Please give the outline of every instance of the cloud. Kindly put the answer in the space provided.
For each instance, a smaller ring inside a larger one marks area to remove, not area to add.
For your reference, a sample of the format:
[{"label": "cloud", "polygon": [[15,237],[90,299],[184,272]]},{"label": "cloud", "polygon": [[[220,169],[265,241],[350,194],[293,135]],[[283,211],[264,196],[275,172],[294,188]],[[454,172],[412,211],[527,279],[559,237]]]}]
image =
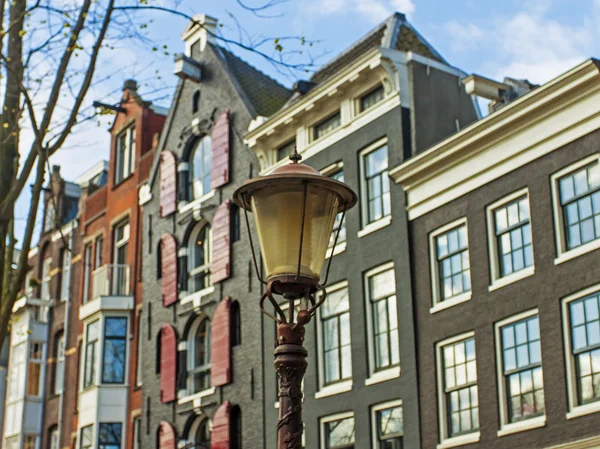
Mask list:
[{"label": "cloud", "polygon": [[481,41],[484,37],[484,32],[481,28],[474,24],[463,24],[457,21],[449,21],[444,24],[444,28],[450,36],[450,43],[452,51],[460,52],[477,49],[481,45]]},{"label": "cloud", "polygon": [[413,16],[416,10],[416,6],[413,0],[391,0],[391,5],[394,9],[396,11],[404,13],[408,19],[412,19]]},{"label": "cloud", "polygon": [[395,12],[403,12],[409,19],[413,17],[416,7],[413,0],[319,0],[308,7],[303,9],[306,13],[312,16],[327,16],[342,12],[358,14],[365,18],[369,23],[377,23],[384,20]]}]

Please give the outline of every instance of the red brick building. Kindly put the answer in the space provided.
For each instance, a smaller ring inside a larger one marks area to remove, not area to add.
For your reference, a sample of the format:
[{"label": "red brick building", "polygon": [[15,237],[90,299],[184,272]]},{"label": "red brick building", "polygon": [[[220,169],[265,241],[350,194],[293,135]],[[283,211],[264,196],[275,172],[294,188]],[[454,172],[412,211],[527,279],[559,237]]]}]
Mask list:
[{"label": "red brick building", "polygon": [[138,368],[138,351],[141,342],[138,337],[139,319],[142,304],[140,252],[142,233],[141,213],[138,203],[138,188],[148,177],[158,136],[164,123],[166,112],[145,101],[138,95],[135,81],[127,80],[124,86],[122,98],[111,131],[111,149],[106,185],[98,189],[83,188],[81,224],[82,248],[81,256],[82,268],[79,282],[81,307],[78,312],[81,362],[79,377],[73,373],[72,385],[78,389],[77,403],[72,405],[77,411],[77,426],[73,426],[73,440],[79,440],[78,448],[87,444],[112,445],[129,448],[139,448],[139,418],[141,414],[141,377]]}]

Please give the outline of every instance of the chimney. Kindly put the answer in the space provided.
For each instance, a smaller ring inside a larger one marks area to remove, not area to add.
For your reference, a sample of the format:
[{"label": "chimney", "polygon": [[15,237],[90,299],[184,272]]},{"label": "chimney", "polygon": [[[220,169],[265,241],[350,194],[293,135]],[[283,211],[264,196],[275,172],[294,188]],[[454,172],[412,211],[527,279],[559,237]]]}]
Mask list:
[{"label": "chimney", "polygon": [[474,74],[461,80],[465,87],[466,93],[490,100],[488,107],[490,113],[494,112],[517,98],[527,93],[538,86],[526,80],[519,80],[506,77],[503,82],[499,82]]},{"label": "chimney", "polygon": [[136,92],[138,87],[138,85],[136,81],[131,79],[129,79],[124,82],[123,90],[129,90],[133,92]]},{"label": "chimney", "polygon": [[191,58],[191,47],[199,41],[200,51],[204,51],[205,50],[207,43],[214,43],[217,30],[218,20],[205,14],[196,14],[182,35],[182,39],[185,44],[185,55]]}]

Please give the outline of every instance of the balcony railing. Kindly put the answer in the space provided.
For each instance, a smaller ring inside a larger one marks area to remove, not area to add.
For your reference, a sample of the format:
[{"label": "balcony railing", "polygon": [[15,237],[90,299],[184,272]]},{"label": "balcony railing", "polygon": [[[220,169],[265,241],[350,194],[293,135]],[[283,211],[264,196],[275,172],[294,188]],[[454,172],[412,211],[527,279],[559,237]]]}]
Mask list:
[{"label": "balcony railing", "polygon": [[101,296],[130,296],[130,265],[122,264],[103,265],[92,273],[92,300]]}]

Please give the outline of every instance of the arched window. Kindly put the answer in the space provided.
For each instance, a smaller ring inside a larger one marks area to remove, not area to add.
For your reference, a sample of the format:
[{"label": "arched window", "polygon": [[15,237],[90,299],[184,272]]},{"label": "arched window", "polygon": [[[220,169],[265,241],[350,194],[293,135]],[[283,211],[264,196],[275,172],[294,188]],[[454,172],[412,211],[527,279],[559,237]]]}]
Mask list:
[{"label": "arched window", "polygon": [[231,310],[230,308],[231,318],[230,324],[231,326],[230,334],[231,342],[231,346],[238,346],[241,342],[241,323],[240,306],[238,301],[233,301],[231,304]]},{"label": "arched window", "polygon": [[210,449],[210,432],[209,423],[208,419],[204,418],[197,418],[195,423],[191,427],[189,435],[189,439],[194,448],[201,449]]},{"label": "arched window", "polygon": [[190,177],[189,175],[191,198],[197,199],[211,191],[211,162],[212,156],[211,152],[212,148],[211,140],[210,136],[205,136],[195,144],[195,148],[192,150],[190,158]]},{"label": "arched window", "polygon": [[208,224],[199,223],[191,233],[188,244],[188,293],[193,293],[204,289],[210,286],[211,240],[211,230]]},{"label": "arched window", "polygon": [[193,113],[197,113],[199,110],[200,92],[199,90],[194,93],[192,103],[192,109]]},{"label": "arched window", "polygon": [[210,322],[208,318],[198,317],[190,329],[188,337],[188,348],[187,353],[188,363],[188,380],[187,384],[188,394],[194,394],[210,388],[210,363],[211,359],[210,354]]},{"label": "arched window", "polygon": [[241,411],[240,407],[237,405],[232,408],[231,412],[230,425],[230,443],[231,441],[230,449],[242,449],[242,422]]}]

